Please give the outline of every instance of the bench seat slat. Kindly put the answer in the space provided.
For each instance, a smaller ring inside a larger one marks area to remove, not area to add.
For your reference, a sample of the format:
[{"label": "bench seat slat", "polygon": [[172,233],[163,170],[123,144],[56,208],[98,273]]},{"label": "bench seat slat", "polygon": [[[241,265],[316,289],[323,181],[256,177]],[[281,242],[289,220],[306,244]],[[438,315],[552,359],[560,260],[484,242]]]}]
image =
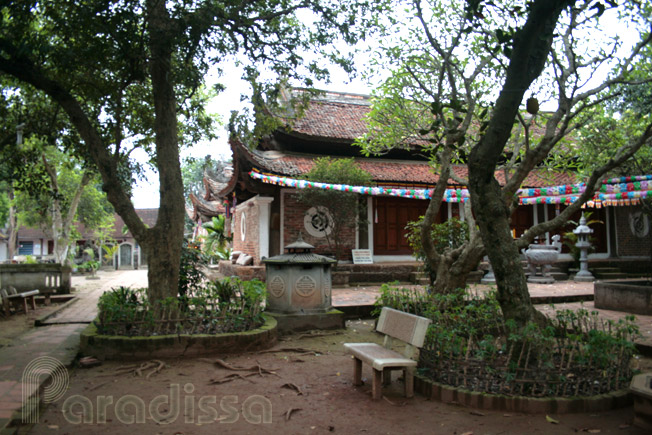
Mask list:
[{"label": "bench seat slat", "polygon": [[39,290],[31,290],[33,291],[28,291],[20,293],[11,294],[7,296],[9,299],[16,298],[23,298],[37,295],[39,294]]},{"label": "bench seat slat", "polygon": [[411,359],[406,358],[401,354],[374,343],[345,343],[344,346],[347,352],[376,369],[381,370],[388,367],[417,367],[417,362]]}]

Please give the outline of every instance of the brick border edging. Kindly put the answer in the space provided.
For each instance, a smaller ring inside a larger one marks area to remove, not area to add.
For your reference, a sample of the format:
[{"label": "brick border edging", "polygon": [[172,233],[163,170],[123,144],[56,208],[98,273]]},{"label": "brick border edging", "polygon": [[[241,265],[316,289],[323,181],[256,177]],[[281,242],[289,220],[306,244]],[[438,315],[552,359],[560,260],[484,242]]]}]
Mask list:
[{"label": "brick border edging", "polygon": [[631,406],[633,402],[632,396],[628,389],[621,390],[606,394],[585,397],[567,398],[539,398],[520,396],[497,395],[470,391],[438,383],[419,375],[415,375],[415,390],[430,399],[445,403],[466,405],[477,409],[526,413],[531,414],[555,414],[578,413],[599,412]]},{"label": "brick border edging", "polygon": [[39,327],[48,325],[47,320],[53,317],[66,308],[80,300],[78,296],[75,295],[69,300],[65,302],[50,313],[46,314],[35,319],[34,326]]},{"label": "brick border edging", "polygon": [[126,359],[130,360],[204,355],[218,353],[230,353],[260,350],[269,348],[277,342],[278,334],[276,319],[269,315],[265,315],[265,323],[260,327],[251,331],[211,335],[207,334],[199,334],[193,335],[185,334],[138,337],[116,336],[105,336],[97,334],[96,324],[92,323],[80,334],[80,350],[84,356],[92,356],[104,360]]}]

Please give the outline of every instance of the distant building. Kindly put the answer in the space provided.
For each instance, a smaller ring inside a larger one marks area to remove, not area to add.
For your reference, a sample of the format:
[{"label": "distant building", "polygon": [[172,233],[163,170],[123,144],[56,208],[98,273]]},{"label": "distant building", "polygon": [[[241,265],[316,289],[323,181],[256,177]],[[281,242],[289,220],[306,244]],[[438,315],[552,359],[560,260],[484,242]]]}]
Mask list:
[{"label": "distant building", "polygon": [[[255,264],[261,264],[262,258],[280,254],[285,246],[295,241],[300,231],[305,241],[315,246],[318,253],[331,254],[324,237],[326,219],[315,215],[320,212],[297,201],[296,180],[300,180],[313,166],[315,159],[325,156],[338,157],[353,157],[358,166],[371,174],[376,187],[401,190],[431,189],[441,181],[427,160],[416,148],[412,150],[397,149],[378,157],[364,157],[352,142],[367,132],[365,117],[370,111],[370,98],[362,95],[327,92],[312,100],[301,118],[285,118],[286,124],[260,140],[255,149],[248,148],[236,136],[229,139],[233,155],[233,174],[229,182],[211,187],[210,197],[214,204],[222,200],[227,204],[226,212],[233,234],[233,250],[252,255]],[[341,242],[350,249],[370,249],[374,262],[412,260],[412,252],[405,237],[407,222],[415,220],[424,212],[430,200],[374,194],[359,196],[366,206],[366,220],[356,228],[341,235]],[[649,259],[649,221],[642,213],[638,200],[623,198],[590,202],[591,219],[602,222],[594,225],[595,249],[590,259]],[[534,224],[551,219],[566,207],[563,203],[573,195],[566,193],[553,198],[528,198],[548,200],[554,203],[543,201],[522,202],[511,217],[512,232],[516,238]],[[521,186],[543,196],[546,187],[557,186],[571,187],[580,181],[574,173],[559,172],[543,167],[532,171]],[[463,217],[463,208],[454,198],[447,198],[440,211],[439,222],[455,217]],[[202,220],[211,213],[205,202],[193,201],[192,217]],[[461,178],[467,178],[467,166],[455,165],[452,170]],[[452,180],[443,180],[453,192],[466,188]],[[495,179],[504,181],[503,172],[498,171]],[[555,231],[561,233],[573,229],[567,227]],[[545,235],[544,244],[555,233]],[[579,220],[580,212],[570,219]],[[618,189],[629,189],[629,185],[624,187],[615,185]]]},{"label": "distant building", "polygon": [[[124,223],[121,217],[115,213],[114,231],[111,236],[119,246],[118,252],[112,259],[108,260],[101,255],[103,266],[123,268],[136,268],[146,266],[148,261],[130,231],[123,232]],[[16,253],[18,257],[32,256],[43,261],[53,260],[54,240],[41,229],[20,227],[18,232]],[[96,258],[100,258],[99,247],[96,246],[93,232],[87,230],[81,225],[77,225],[77,229],[82,237],[75,242],[79,252],[90,246],[96,250]],[[156,224],[159,209],[136,209],[137,214],[149,228]],[[6,239],[4,245],[4,250],[0,248],[0,261],[12,261],[7,258]]]}]

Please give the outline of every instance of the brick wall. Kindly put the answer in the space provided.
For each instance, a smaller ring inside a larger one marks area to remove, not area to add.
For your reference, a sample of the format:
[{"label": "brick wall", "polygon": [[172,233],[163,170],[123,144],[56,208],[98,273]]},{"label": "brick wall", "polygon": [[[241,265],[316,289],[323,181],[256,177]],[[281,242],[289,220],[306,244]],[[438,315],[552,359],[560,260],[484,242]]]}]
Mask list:
[{"label": "brick wall", "polygon": [[633,233],[631,219],[643,210],[640,206],[618,206],[614,208],[616,219],[616,229],[618,250],[617,255],[620,257],[643,256],[650,257],[650,247],[652,240],[650,233],[652,232],[652,222],[647,219],[647,236],[641,237]]},{"label": "brick wall", "polygon": [[[253,198],[237,206],[234,215],[233,250],[242,252],[253,257],[255,264],[260,264],[259,229],[259,210]],[[244,226],[244,240],[242,230]],[[244,215],[244,225],[242,223]]]},{"label": "brick wall", "polygon": [[[297,201],[296,195],[285,191],[284,196],[284,216],[283,247],[296,241],[300,231],[304,241],[316,247],[314,252],[319,254],[326,255],[334,254],[335,248],[329,247],[326,237],[316,237],[309,234],[304,225],[305,214],[311,207],[302,204]],[[338,237],[342,246],[342,260],[351,260],[351,249],[355,249],[356,232],[354,228],[345,228]]]}]

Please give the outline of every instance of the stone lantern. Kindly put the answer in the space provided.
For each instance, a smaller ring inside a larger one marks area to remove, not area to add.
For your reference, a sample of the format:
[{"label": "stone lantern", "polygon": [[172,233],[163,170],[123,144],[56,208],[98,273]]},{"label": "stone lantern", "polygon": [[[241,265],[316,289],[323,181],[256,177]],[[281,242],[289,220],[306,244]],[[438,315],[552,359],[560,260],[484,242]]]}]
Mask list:
[{"label": "stone lantern", "polygon": [[266,278],[268,294],[266,311],[281,313],[306,313],[325,312],[331,309],[331,266],[337,260],[313,253],[314,247],[302,240],[300,233],[297,241],[285,247],[287,253],[262,260],[266,266]]},{"label": "stone lantern", "polygon": [[582,215],[579,224],[573,232],[573,233],[577,235],[577,242],[575,246],[580,250],[580,271],[574,276],[574,281],[583,282],[593,282],[595,279],[588,269],[588,250],[591,245],[588,239],[589,235],[593,233],[593,229],[586,225],[586,219],[582,213]]},{"label": "stone lantern", "polygon": [[275,316],[279,323],[279,330],[323,329],[338,328],[343,327],[343,313],[332,309],[331,292],[332,288],[331,267],[337,260],[313,253],[313,246],[303,241],[300,233],[297,241],[285,247],[287,253],[262,260],[266,266],[267,300],[266,311]]}]

